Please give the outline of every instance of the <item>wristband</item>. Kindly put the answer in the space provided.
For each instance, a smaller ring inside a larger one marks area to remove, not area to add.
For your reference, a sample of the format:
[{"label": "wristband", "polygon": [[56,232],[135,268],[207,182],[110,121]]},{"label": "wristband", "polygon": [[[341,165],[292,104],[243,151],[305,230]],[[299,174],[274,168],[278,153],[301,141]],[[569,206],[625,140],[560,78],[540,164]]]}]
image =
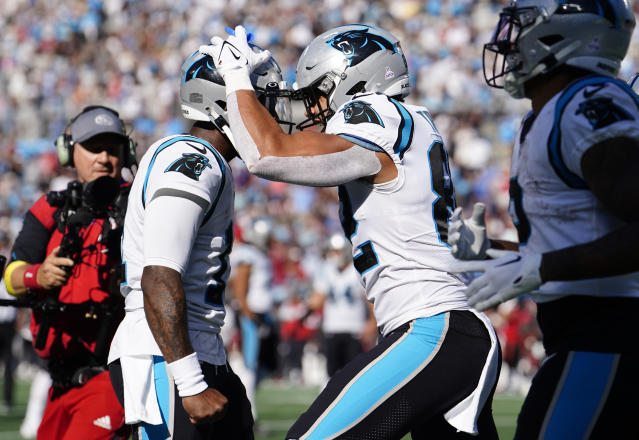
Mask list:
[{"label": "wristband", "polygon": [[36,264],[28,267],[24,273],[23,280],[24,286],[28,289],[40,289],[41,287],[37,281],[37,272],[41,265],[42,264]]},{"label": "wristband", "polygon": [[238,90],[249,90],[254,91],[254,89],[250,79],[249,71],[244,67],[226,71],[224,74],[224,78],[226,89],[226,94],[227,96],[233,93]]},{"label": "wristband", "polygon": [[208,385],[204,380],[203,374],[195,352],[171,363],[167,363],[166,367],[168,372],[173,378],[173,380],[177,387],[179,396],[184,397],[192,396],[200,393],[207,389]]},{"label": "wristband", "polygon": [[18,260],[10,263],[7,267],[4,274],[4,279],[6,288],[9,294],[16,295],[15,290],[13,286],[11,281],[11,277],[14,271],[19,267],[27,265],[25,261]]}]

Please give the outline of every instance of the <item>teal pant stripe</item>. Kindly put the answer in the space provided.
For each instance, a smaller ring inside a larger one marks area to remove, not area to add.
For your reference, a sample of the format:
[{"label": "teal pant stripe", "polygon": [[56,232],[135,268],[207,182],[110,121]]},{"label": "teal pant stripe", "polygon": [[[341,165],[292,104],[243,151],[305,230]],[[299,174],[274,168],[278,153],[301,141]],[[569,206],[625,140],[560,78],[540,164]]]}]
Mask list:
[{"label": "teal pant stripe", "polygon": [[354,381],[329,412],[323,416],[322,420],[308,436],[306,440],[319,440],[329,438],[353,425],[360,418],[374,409],[380,401],[384,399],[404,382],[424,367],[425,362],[437,347],[445,328],[445,314],[440,314],[435,316],[414,321],[412,330],[407,333],[400,342],[388,351],[373,365]]}]

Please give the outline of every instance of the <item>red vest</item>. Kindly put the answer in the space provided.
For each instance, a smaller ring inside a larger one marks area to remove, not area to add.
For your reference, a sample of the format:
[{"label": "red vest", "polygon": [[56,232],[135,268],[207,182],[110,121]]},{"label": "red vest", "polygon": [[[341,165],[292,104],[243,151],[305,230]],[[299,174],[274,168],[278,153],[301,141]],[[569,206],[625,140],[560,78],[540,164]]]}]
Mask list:
[{"label": "red vest", "polygon": [[[99,241],[104,229],[104,219],[96,219],[88,226],[82,229],[80,234],[83,238],[82,262],[74,266],[73,271],[66,285],[61,287],[58,299],[61,303],[76,304],[89,302],[100,303],[107,301],[117,301],[119,306],[109,330],[109,343],[124,313],[122,305],[123,301],[118,290],[117,272],[120,267],[119,256],[109,256],[106,252],[106,246]],[[79,350],[82,346],[91,352],[95,351],[96,341],[102,321],[101,315],[93,316],[88,306],[85,310],[61,311],[52,312],[51,323],[44,349],[35,351],[43,358],[56,358],[69,357]],[[55,228],[53,214],[56,208],[50,206],[43,195],[30,210],[46,228],[52,232],[47,248],[46,255],[50,254],[54,248],[60,245],[63,234]],[[43,311],[34,309],[31,320],[30,328],[35,342]],[[47,293],[42,291],[43,297]]]}]

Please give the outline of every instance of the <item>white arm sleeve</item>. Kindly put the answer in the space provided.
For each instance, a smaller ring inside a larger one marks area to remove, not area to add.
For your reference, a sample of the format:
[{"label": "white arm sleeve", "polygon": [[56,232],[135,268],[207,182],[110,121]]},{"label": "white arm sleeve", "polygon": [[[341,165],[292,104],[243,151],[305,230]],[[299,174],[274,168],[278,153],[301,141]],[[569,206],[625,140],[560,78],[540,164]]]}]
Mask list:
[{"label": "white arm sleeve", "polygon": [[311,186],[334,186],[355,180],[359,178],[374,175],[381,170],[381,164],[374,151],[355,145],[345,151],[314,156],[297,156],[289,157],[261,156],[257,146],[244,124],[240,115],[235,92],[228,96],[227,105],[229,121],[235,142],[235,147],[250,172],[265,179]]},{"label": "white arm sleeve", "polygon": [[188,262],[191,249],[206,209],[203,205],[208,203],[204,199],[194,198],[192,194],[184,192],[185,197],[181,197],[175,192],[170,196],[155,196],[147,205],[145,209],[144,230],[144,266],[157,265],[171,268],[183,274]]},{"label": "white arm sleeve", "polygon": [[239,111],[236,93],[227,94],[227,114],[234,141],[234,146],[240,157],[245,163],[250,172],[261,157],[256,144],[244,124]]}]

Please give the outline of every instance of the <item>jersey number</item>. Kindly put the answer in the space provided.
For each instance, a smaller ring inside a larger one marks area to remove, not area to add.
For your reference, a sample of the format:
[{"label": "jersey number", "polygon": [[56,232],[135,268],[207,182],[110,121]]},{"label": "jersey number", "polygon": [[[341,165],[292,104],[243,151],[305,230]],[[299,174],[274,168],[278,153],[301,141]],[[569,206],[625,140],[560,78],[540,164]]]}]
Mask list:
[{"label": "jersey number", "polygon": [[432,189],[437,197],[433,205],[433,217],[436,229],[438,233],[440,242],[446,244],[448,236],[448,221],[452,212],[456,207],[454,186],[452,180],[448,160],[448,155],[441,141],[435,141],[431,145],[428,151],[428,155],[431,172],[431,179]]},{"label": "jersey number", "polygon": [[[345,298],[348,303],[349,304],[353,304],[354,301],[352,293],[350,288],[347,288],[339,298]],[[328,297],[330,302],[335,303],[337,302],[338,298],[335,293],[333,289],[330,289]]]},{"label": "jersey number", "polygon": [[232,249],[233,235],[233,226],[231,223],[225,234],[225,243],[227,244],[227,248],[219,255],[220,264],[219,268],[212,277],[216,284],[209,284],[205,292],[205,303],[216,306],[224,306],[224,298],[223,294],[226,286],[225,282],[222,278],[225,273],[226,273],[228,265],[228,256]]},{"label": "jersey number", "polygon": [[371,241],[367,241],[358,246],[360,252],[354,256],[353,260],[354,262],[354,266],[358,272],[362,275],[366,272],[379,264],[373,245]]},{"label": "jersey number", "polygon": [[[338,192],[340,204],[340,221],[346,236],[352,242],[353,237],[357,231],[357,221],[354,219],[351,205],[350,198],[346,189],[342,184],[338,188]],[[378,260],[371,241],[367,241],[358,246],[360,252],[353,257],[354,266],[361,275],[379,264]]]},{"label": "jersey number", "polygon": [[531,228],[523,207],[523,192],[515,176],[510,179],[509,190],[509,194],[510,198],[509,207],[510,214],[514,224],[518,232],[519,241],[522,245],[526,244],[531,233]]}]

